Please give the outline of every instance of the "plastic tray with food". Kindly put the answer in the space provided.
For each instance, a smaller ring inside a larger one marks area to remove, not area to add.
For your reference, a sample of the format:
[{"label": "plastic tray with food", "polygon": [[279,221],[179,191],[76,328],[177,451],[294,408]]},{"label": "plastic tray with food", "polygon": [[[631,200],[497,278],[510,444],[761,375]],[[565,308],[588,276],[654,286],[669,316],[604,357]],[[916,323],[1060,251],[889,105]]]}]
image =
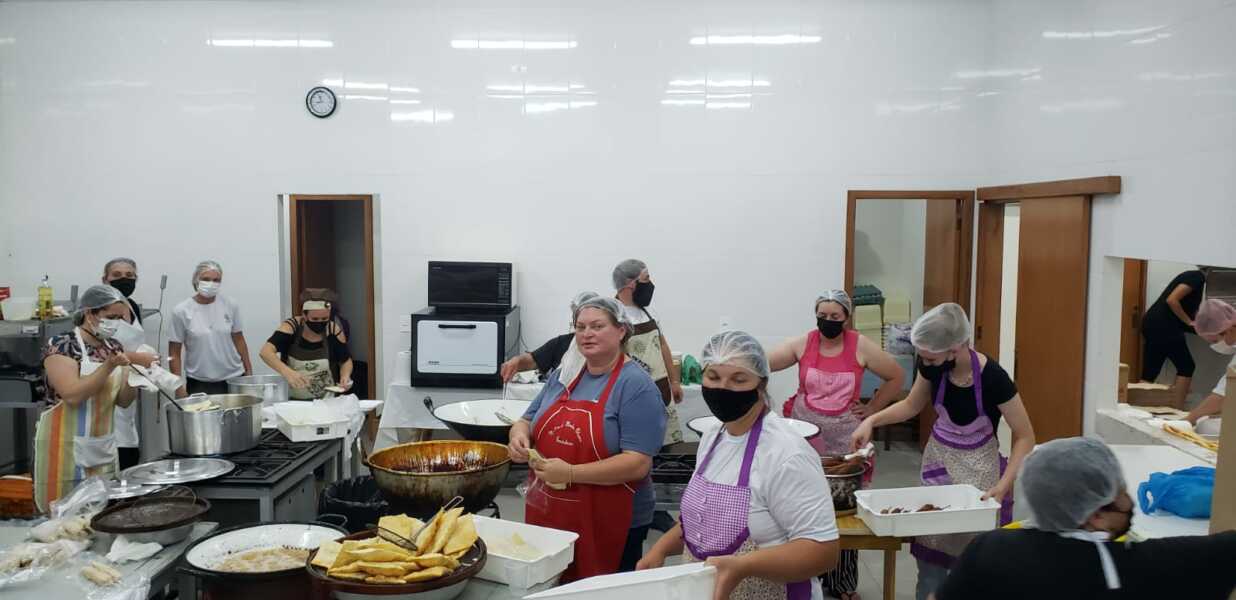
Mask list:
[{"label": "plastic tray with food", "polygon": [[996,528],[1000,504],[993,499],[981,500],[983,491],[971,485],[945,485],[906,488],[863,490],[855,493],[858,506],[857,516],[878,536],[903,537],[987,531]]},{"label": "plastic tray with food", "polygon": [[574,554],[574,545],[579,536],[573,532],[565,531],[498,519],[476,516],[475,523],[478,534],[485,541],[489,556],[485,566],[478,576],[482,579],[509,585],[513,588],[526,590],[545,582],[555,580],[572,562]]}]

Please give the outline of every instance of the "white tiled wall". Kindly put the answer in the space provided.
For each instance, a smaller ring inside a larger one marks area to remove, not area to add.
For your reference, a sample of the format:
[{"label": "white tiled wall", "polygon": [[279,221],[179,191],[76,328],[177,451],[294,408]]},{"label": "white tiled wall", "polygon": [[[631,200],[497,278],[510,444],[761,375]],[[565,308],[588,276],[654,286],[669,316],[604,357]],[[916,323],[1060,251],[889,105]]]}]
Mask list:
[{"label": "white tiled wall", "polygon": [[[1228,1],[772,1],[595,2],[502,0],[389,2],[1,2],[0,19],[0,283],[31,289],[44,271],[61,283],[93,281],[110,255],[135,255],[143,268],[137,297],[150,304],[157,296],[157,273],[170,273],[169,303],[186,297],[193,263],[210,256],[226,266],[224,290],[241,301],[254,350],[278,321],[277,193],[378,193],[381,346],[387,371],[408,340],[395,332],[398,316],[424,305],[424,261],[430,258],[510,258],[521,265],[526,341],[531,345],[566,327],[566,300],[579,289],[606,291],[611,265],[631,255],[646,258],[659,285],[655,303],[675,348],[694,352],[723,316],[771,342],[811,326],[807,305],[820,289],[841,284],[846,188],[961,189],[980,185],[1107,174],[1122,174],[1126,193],[1097,203],[1094,214],[1090,336],[1110,333],[1119,311],[1107,255],[1236,265],[1232,189],[1236,189],[1232,31],[1236,6]],[[304,111],[304,93],[326,81],[343,97],[337,115],[318,121]],[[1108,383],[1098,370],[1088,379],[1090,404]],[[1088,366],[1115,361],[1109,351],[1091,348]]]}]

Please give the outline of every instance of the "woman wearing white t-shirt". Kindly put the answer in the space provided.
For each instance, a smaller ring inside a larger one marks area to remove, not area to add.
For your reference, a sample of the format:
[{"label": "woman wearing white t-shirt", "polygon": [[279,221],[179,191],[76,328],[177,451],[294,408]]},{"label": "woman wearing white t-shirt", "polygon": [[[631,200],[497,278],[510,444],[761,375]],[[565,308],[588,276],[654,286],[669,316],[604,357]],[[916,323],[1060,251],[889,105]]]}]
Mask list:
[{"label": "woman wearing white t-shirt", "polygon": [[196,393],[228,394],[226,379],[253,374],[248,349],[243,334],[239,307],[229,298],[217,294],[222,280],[222,267],[215,261],[202,261],[194,270],[192,281],[196,294],[177,305],[172,312],[172,325],[168,348],[171,372],[185,376],[186,386],[179,391],[180,395]]},{"label": "woman wearing white t-shirt", "polygon": [[717,568],[716,600],[822,600],[822,588],[813,583],[815,577],[836,567],[840,549],[831,496],[822,492],[828,485],[816,451],[785,422],[768,411],[766,401],[769,366],[764,350],[751,335],[736,330],[714,334],[702,352],[704,400],[723,425],[704,434],[699,445],[697,470],[682,497],[680,523],[664,535],[637,565],[641,569],[661,567],[669,555],[683,553],[685,560],[705,560]]}]

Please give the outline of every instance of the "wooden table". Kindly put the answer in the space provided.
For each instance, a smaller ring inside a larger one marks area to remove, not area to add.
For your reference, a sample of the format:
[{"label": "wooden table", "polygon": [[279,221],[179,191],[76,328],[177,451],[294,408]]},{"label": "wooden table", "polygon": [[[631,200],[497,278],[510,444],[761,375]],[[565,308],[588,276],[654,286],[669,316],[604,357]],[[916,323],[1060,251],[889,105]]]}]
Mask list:
[{"label": "wooden table", "polygon": [[836,518],[840,536],[840,546],[842,550],[872,550],[883,551],[884,555],[883,582],[883,599],[888,600],[895,600],[896,556],[902,545],[907,541],[900,538],[876,536],[857,516],[851,515]]}]

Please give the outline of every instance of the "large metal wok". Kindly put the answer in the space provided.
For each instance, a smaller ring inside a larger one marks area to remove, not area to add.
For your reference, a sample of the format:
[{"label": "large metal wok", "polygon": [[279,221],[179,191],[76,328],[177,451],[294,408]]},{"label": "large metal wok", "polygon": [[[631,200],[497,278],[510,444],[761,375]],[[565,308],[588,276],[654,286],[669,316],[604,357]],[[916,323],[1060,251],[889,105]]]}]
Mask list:
[{"label": "large metal wok", "polygon": [[394,511],[424,518],[432,516],[438,509],[456,496],[464,497],[464,510],[474,513],[488,507],[497,495],[510,469],[510,462],[505,445],[489,442],[447,440],[409,443],[387,448],[370,455],[366,462],[382,495]]},{"label": "large metal wok", "polygon": [[[521,418],[532,403],[528,401],[495,399],[464,401],[435,407],[431,397],[425,396],[424,401],[425,405],[432,415],[466,440],[495,442],[504,445],[508,443],[511,423]],[[509,420],[503,422],[504,417]]]}]

